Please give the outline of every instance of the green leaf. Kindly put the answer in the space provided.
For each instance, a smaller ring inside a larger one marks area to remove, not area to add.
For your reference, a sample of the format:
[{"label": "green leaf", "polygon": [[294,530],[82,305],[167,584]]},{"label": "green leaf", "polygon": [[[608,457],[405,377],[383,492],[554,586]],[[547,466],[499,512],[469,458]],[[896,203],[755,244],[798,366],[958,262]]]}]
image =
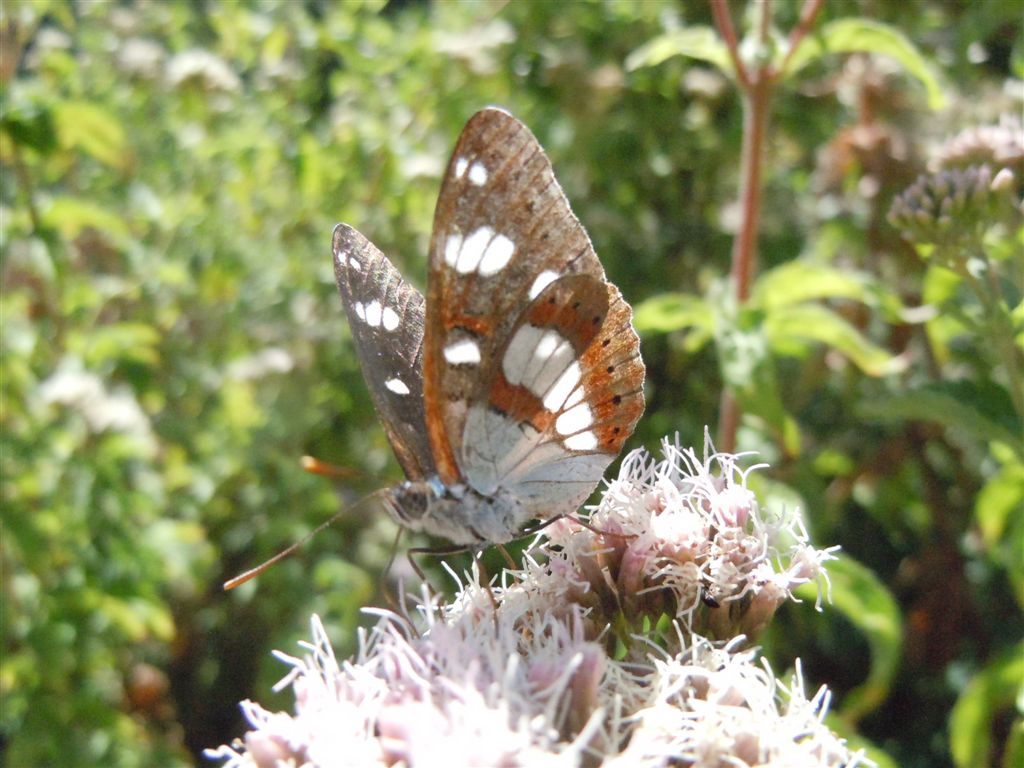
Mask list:
[{"label": "green leaf", "polygon": [[635,306],[634,325],[639,332],[668,333],[690,328],[698,328],[708,332],[713,331],[713,316],[705,300],[697,296],[679,293],[667,293],[654,296]]},{"label": "green leaf", "polygon": [[885,398],[878,398],[858,405],[858,414],[862,417],[887,422],[914,420],[937,422],[950,429],[960,430],[980,442],[1000,441],[1014,447],[1017,452],[1021,452],[1021,440],[1001,425],[993,421],[959,397],[936,388],[921,388]]},{"label": "green leaf", "polygon": [[994,546],[1005,533],[1014,513],[1024,509],[1024,465],[1017,461],[1012,461],[1000,469],[982,488],[975,501],[975,515],[984,541],[988,547]]},{"label": "green leaf", "polygon": [[861,52],[887,55],[896,61],[923,85],[927,93],[928,106],[932,109],[942,109],[945,101],[938,79],[929,63],[916,47],[899,31],[883,23],[863,18],[858,17],[837,20],[824,25],[820,29],[804,38],[789,60],[785,75],[791,76],[810,63],[828,54]]},{"label": "green leaf", "polygon": [[735,73],[726,47],[713,28],[701,26],[695,26],[669,32],[654,38],[644,45],[634,51],[626,58],[625,65],[628,72],[642,68],[655,66],[676,55],[681,55],[713,64],[730,76]]},{"label": "green leaf", "polygon": [[0,119],[0,128],[17,145],[28,147],[43,155],[50,154],[57,146],[56,132],[52,113],[48,106],[27,102],[7,107]]},{"label": "green leaf", "polygon": [[[1015,701],[1024,685],[1024,643],[995,659],[971,679],[954,706],[949,719],[950,748],[956,765],[966,768],[982,765],[991,765],[993,721],[1004,711],[1007,715],[1014,710]],[[1015,728],[1020,739],[1021,721],[1018,713]]]},{"label": "green leaf", "polygon": [[69,239],[75,238],[85,229],[90,227],[119,239],[128,237],[130,232],[126,224],[120,216],[82,198],[68,197],[55,197],[43,215],[44,223],[60,232],[64,236]]},{"label": "green leaf", "polygon": [[155,367],[159,362],[160,357],[158,347],[161,340],[161,334],[153,327],[142,323],[125,322],[94,327],[88,334],[83,334],[72,346],[82,345],[81,352],[87,366],[91,368],[99,367],[108,362],[117,361],[139,364],[148,367]]},{"label": "green leaf", "polygon": [[767,340],[759,323],[757,313],[749,313],[739,323],[727,328],[724,317],[715,339],[723,380],[732,390],[745,413],[763,420],[789,455],[799,455],[801,448],[799,428],[792,416],[786,411],[774,358],[769,352]]},{"label": "green leaf", "polygon": [[[845,720],[855,722],[876,709],[888,697],[900,660],[903,641],[903,628],[899,606],[887,587],[869,569],[850,557],[840,553],[838,559],[829,563],[826,569],[833,589],[831,607],[841,614],[864,634],[871,651],[871,666],[866,681],[846,695],[839,712]],[[815,585],[805,585],[796,592],[802,598],[812,599],[817,593]]]},{"label": "green leaf", "polygon": [[873,376],[881,376],[902,370],[904,363],[867,339],[854,327],[828,307],[812,304],[794,306],[783,306],[765,315],[765,331],[776,351],[783,352],[804,346],[808,342],[821,342],[841,353],[866,373]]},{"label": "green leaf", "polygon": [[847,748],[852,751],[863,750],[865,757],[875,763],[876,768],[900,768],[900,764],[890,755],[877,745],[873,743],[857,732],[856,727],[839,714],[830,710],[825,716],[825,724],[840,737],[845,739]]},{"label": "green leaf", "polygon": [[826,266],[797,261],[791,261],[762,274],[755,283],[752,298],[757,305],[767,310],[801,303],[816,299],[839,298],[865,301],[869,298],[865,278]]},{"label": "green leaf", "polygon": [[126,146],[124,129],[116,117],[101,107],[91,103],[72,101],[57,104],[54,109],[61,144],[66,148],[79,149],[112,168],[123,171],[131,165],[131,158]]}]

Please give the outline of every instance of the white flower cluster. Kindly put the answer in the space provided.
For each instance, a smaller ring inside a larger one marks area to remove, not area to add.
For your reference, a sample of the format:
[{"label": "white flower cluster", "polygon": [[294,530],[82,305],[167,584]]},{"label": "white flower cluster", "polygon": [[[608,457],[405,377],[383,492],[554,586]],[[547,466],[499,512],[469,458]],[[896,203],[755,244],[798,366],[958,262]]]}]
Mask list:
[{"label": "white flower cluster", "polygon": [[130,390],[122,385],[110,390],[99,376],[85,370],[80,360],[69,358],[62,361],[58,369],[39,385],[36,393],[41,407],[64,406],[79,413],[91,433],[118,432],[134,439],[138,450],[144,455],[152,455],[155,450],[155,441],[149,419]]},{"label": "white flower cluster", "polygon": [[423,594],[416,621],[379,610],[377,627],[362,635],[356,659],[339,663],[316,616],[305,659],[277,655],[293,668],[278,688],[292,686],[296,697],[295,714],[273,713],[248,700],[241,705],[252,727],[242,740],[207,752],[231,768],[268,768],[272,766],[569,766],[768,765],[853,766],[866,762],[821,722],[829,702],[826,688],[807,700],[798,668],[789,685],[780,683],[738,634],[724,635],[738,627],[761,628],[795,585],[824,577],[821,565],[830,554],[810,548],[798,517],[772,518],[762,515],[734,456],[714,455],[703,461],[666,440],[662,462],[637,452],[628,457],[585,527],[568,520],[546,527],[522,570],[504,573],[503,584],[482,587],[471,577],[449,605]]}]

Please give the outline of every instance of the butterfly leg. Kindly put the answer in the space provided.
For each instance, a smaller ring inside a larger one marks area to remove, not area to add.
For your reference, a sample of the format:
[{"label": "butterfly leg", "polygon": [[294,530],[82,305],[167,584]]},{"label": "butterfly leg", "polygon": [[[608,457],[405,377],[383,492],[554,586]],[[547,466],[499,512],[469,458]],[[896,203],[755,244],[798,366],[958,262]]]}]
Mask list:
[{"label": "butterfly leg", "polygon": [[526,537],[533,536],[561,519],[566,518],[597,535],[611,537],[627,539],[635,538],[635,534],[627,534],[603,530],[596,527],[588,521],[574,515],[557,515],[540,523],[536,526],[523,532],[522,537]]},{"label": "butterfly leg", "polygon": [[503,544],[498,544],[497,547],[503,556],[507,565],[509,570],[517,570],[519,566],[515,562],[506,548]]},{"label": "butterfly leg", "polygon": [[414,557],[420,555],[441,557],[454,554],[459,554],[472,551],[473,547],[469,545],[452,545],[447,547],[418,547],[410,548],[407,552],[407,558],[411,566],[421,581],[428,582],[427,578]]}]

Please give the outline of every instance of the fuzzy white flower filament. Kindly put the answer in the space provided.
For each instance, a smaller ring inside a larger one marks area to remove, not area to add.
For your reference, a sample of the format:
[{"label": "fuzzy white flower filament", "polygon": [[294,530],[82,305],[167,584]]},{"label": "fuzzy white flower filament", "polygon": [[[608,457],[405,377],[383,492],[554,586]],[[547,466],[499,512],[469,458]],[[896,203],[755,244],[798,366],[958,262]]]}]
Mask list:
[{"label": "fuzzy white flower filament", "polygon": [[806,700],[798,670],[789,686],[781,684],[746,645],[799,583],[822,581],[829,552],[811,549],[798,516],[764,516],[734,456],[713,453],[705,461],[665,440],[661,462],[639,452],[629,455],[590,518],[591,530],[566,520],[546,528],[521,571],[507,572],[491,596],[469,578],[449,605],[424,596],[420,605],[423,628],[389,612],[376,611],[380,623],[362,638],[356,659],[338,663],[317,617],[305,659],[278,655],[293,668],[283,682],[296,692],[295,714],[271,713],[250,701],[242,704],[252,728],[242,741],[207,752],[232,768],[277,766],[574,765],[657,766],[698,764],[852,766],[865,762],[822,724],[828,691]]}]

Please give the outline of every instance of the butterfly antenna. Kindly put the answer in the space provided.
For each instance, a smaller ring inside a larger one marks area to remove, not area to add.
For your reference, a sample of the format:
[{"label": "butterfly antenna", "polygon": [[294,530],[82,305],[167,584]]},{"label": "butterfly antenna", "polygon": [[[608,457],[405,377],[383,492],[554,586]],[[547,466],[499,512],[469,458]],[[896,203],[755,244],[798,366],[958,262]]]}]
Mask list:
[{"label": "butterfly antenna", "polygon": [[342,509],[301,539],[256,567],[249,570],[224,582],[223,589],[227,591],[235,588],[261,574],[272,566],[289,556],[305,544],[316,535],[336,522],[343,517],[349,515],[366,502],[379,496],[381,491],[377,491],[361,498],[353,504]]},{"label": "butterfly antenna", "polygon": [[359,475],[357,470],[350,468],[323,461],[309,455],[304,455],[301,459],[302,468],[307,472],[325,477],[337,479],[348,479]]}]

